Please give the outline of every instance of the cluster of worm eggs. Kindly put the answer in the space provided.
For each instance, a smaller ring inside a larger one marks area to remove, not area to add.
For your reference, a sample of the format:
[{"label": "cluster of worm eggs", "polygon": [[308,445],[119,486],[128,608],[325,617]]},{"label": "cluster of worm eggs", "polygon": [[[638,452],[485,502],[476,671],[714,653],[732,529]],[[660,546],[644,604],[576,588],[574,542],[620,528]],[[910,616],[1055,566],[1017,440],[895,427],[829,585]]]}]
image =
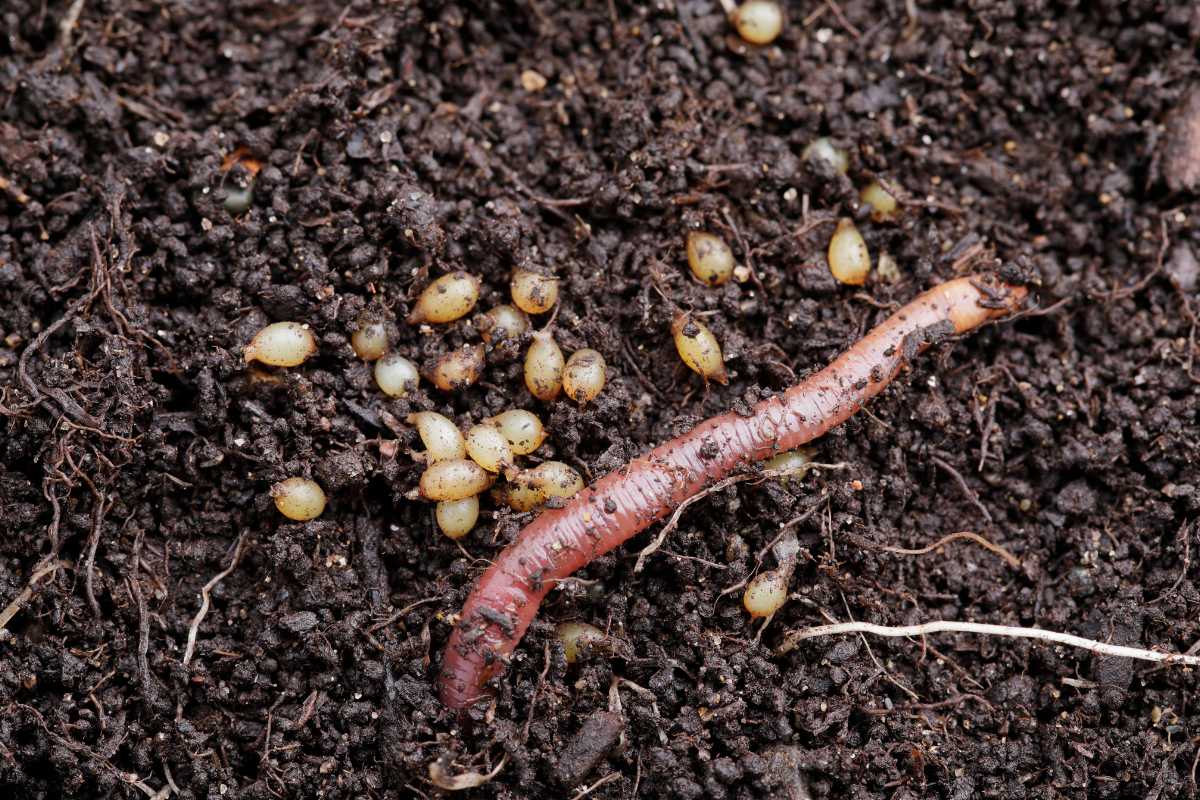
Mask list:
[{"label": "cluster of worm eggs", "polygon": [[502,475],[507,482],[496,491],[497,499],[518,511],[534,510],[555,498],[569,498],[584,487],[583,479],[572,467],[559,461],[545,461],[533,468],[522,469],[517,466],[516,457],[533,454],[547,437],[541,420],[531,412],[521,409],[511,409],[472,426],[465,435],[451,419],[434,412],[416,412],[407,421],[414,426],[426,450],[413,456],[426,464],[418,485],[419,496],[437,503],[435,515],[438,526],[446,536],[456,540],[466,535],[476,524],[479,514],[479,498]]},{"label": "cluster of worm eggs", "polygon": [[[485,365],[486,346],[505,340],[518,341],[529,335],[531,340],[524,362],[524,381],[532,396],[549,403],[563,394],[582,405],[597,399],[606,384],[607,367],[601,352],[585,347],[566,358],[553,336],[552,323],[530,335],[530,316],[548,312],[558,304],[559,279],[520,267],[513,272],[510,283],[511,304],[498,305],[475,318],[482,342],[453,351],[431,362],[423,372],[405,356],[392,350],[386,322],[365,313],[350,336],[351,347],[362,360],[374,362],[373,373],[377,388],[389,397],[404,398],[417,389],[423,377],[441,391],[457,391],[478,381]],[[520,512],[535,509],[556,498],[570,498],[584,486],[579,473],[563,462],[547,461],[529,469],[518,469],[514,457],[532,454],[547,436],[540,420],[530,411],[513,409],[470,427],[465,436],[451,419],[432,412],[417,412],[409,417],[426,449],[415,456],[426,463],[417,494],[437,503],[435,517],[440,530],[455,540],[473,529],[479,515],[479,497],[502,474],[507,482],[496,492],[499,499]],[[420,293],[406,321],[416,326],[454,323],[474,310],[479,298],[480,282],[476,276],[459,270],[437,278]],[[317,341],[307,326],[294,322],[278,322],[261,329],[244,349],[244,359],[278,367],[296,367],[317,351]],[[320,486],[308,478],[294,477],[273,485],[271,493],[279,511],[292,520],[308,521],[322,514],[326,498]]]},{"label": "cluster of worm eggs", "polygon": [[[827,259],[831,274],[839,282],[847,285],[858,286],[865,284],[871,268],[871,257],[865,241],[853,219],[842,216],[838,221],[828,246]],[[820,137],[809,144],[802,153],[802,158],[815,167],[831,174],[846,175],[849,170],[849,154],[826,137]],[[886,222],[895,218],[898,208],[898,200],[877,180],[872,180],[860,191],[859,198],[862,204],[870,208],[870,219],[875,222]],[[888,262],[882,255],[880,261],[880,272],[884,273]]]},{"label": "cluster of worm eggs", "polygon": [[[712,332],[693,314],[680,311],[673,316],[671,328],[677,351],[682,361],[706,380],[726,384],[728,380],[720,344]],[[698,282],[709,287],[719,287],[735,276],[741,281],[749,277],[749,272],[739,275],[733,252],[719,235],[706,231],[692,231],[687,234],[685,250],[690,271]],[[831,275],[840,283],[857,286],[864,284],[871,270],[871,257],[864,239],[851,217],[841,217],[828,244],[827,259]],[[809,144],[802,153],[803,159],[823,171],[844,175],[849,171],[849,154],[826,137],[820,137]],[[877,180],[873,180],[860,191],[860,201],[870,208],[870,218],[877,223],[894,220],[898,207],[897,199]],[[882,275],[892,262],[881,255],[879,268]],[[752,4],[748,2],[739,7],[743,9]]]}]

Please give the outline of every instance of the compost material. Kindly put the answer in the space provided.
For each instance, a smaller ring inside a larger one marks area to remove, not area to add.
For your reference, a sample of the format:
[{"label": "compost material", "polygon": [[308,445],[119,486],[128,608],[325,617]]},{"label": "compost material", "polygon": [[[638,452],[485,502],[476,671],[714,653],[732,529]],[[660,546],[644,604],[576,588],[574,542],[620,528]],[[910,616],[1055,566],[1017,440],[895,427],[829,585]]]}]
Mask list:
[{"label": "compost material", "polygon": [[[1182,798],[1196,795],[1200,741],[1195,672],[1021,641],[946,633],[921,639],[814,638],[781,653],[788,631],[852,619],[893,626],[949,619],[1044,628],[1117,644],[1186,652],[1200,640],[1200,358],[1197,336],[1199,10],[1184,2],[793,0],[782,35],[765,49],[740,42],[717,2],[319,3],[8,0],[0,8],[0,796],[18,798],[412,798],[456,788],[475,797],[702,798]],[[657,528],[591,563],[547,597],[538,619],[487,687],[492,697],[461,715],[438,702],[434,679],[457,612],[479,576],[536,512],[517,514],[485,495],[479,525],[456,543],[437,531],[432,505],[416,498],[419,440],[405,418],[428,409],[467,427],[513,407],[537,412],[550,436],[526,462],[565,461],[592,482],[713,414],[748,411],[826,364],[901,305],[944,279],[992,270],[1029,277],[1038,304],[1007,324],[939,342],[855,417],[821,438],[804,479],[740,479],[692,504],[640,572],[633,564]],[[553,336],[565,354],[594,348],[608,366],[604,391],[588,404],[533,399],[522,377],[528,339],[491,341],[472,385],[387,397],[349,343],[361,320],[384,322],[393,349],[424,369],[482,342],[473,314],[448,324],[409,324],[416,298],[437,277],[460,269],[480,278],[479,313],[509,301],[514,267],[560,278]],[[770,546],[785,526],[799,542],[789,601],[762,631],[730,588],[773,564]],[[720,341],[730,382],[707,384],[680,362],[669,328],[675,310],[687,311]],[[318,351],[294,368],[245,362],[242,348],[271,322],[307,324]],[[863,287],[836,283],[825,257],[840,217],[853,217],[874,261]],[[709,287],[691,277],[684,248],[695,229],[720,235],[738,260],[730,282]],[[275,508],[270,486],[293,476],[316,480],[328,498],[318,519],[292,523]],[[568,665],[554,625],[586,621],[608,634]],[[874,180],[900,201],[895,220],[872,220],[858,193]],[[845,175],[801,156],[818,136],[849,153]],[[966,530],[1003,550],[956,539],[922,556],[909,553]]]}]

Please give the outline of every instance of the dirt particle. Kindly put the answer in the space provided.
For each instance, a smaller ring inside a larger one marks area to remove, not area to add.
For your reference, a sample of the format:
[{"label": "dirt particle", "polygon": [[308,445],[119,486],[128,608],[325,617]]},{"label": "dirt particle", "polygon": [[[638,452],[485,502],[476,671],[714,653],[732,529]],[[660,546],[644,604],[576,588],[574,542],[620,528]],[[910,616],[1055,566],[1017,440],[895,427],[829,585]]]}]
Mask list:
[{"label": "dirt particle", "polygon": [[1172,191],[1193,191],[1200,182],[1200,86],[1194,86],[1188,90],[1180,104],[1169,117],[1163,146],[1162,171],[1168,186]]},{"label": "dirt particle", "polygon": [[539,92],[545,88],[547,84],[547,79],[541,74],[535,70],[531,69],[527,69],[522,72],[520,76],[521,86],[527,91],[532,93]]},{"label": "dirt particle", "polygon": [[564,749],[555,769],[555,780],[564,787],[572,787],[580,784],[616,744],[624,729],[624,719],[618,714],[606,711],[598,711],[589,716],[579,730]]},{"label": "dirt particle", "polygon": [[319,621],[317,616],[314,612],[308,611],[304,611],[284,616],[280,622],[281,626],[286,630],[294,634],[300,634],[305,633],[313,629],[317,626]]},{"label": "dirt particle", "polygon": [[1200,264],[1192,248],[1187,243],[1180,243],[1173,248],[1166,268],[1169,275],[1182,292],[1194,292],[1200,284]]}]

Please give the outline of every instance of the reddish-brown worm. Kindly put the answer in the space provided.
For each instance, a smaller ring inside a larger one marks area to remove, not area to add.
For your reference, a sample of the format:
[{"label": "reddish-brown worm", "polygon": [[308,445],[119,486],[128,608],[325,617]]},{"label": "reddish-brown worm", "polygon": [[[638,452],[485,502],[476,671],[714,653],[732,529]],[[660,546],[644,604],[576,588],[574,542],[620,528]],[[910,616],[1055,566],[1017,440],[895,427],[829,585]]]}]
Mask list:
[{"label": "reddish-brown worm", "polygon": [[441,700],[450,708],[466,708],[485,696],[484,686],[506,662],[537,613],[538,606],[555,582],[630,539],[702,489],[745,465],[810,442],[845,421],[890,383],[909,359],[946,335],[967,333],[985,322],[1019,310],[1027,290],[978,275],[951,280],[924,292],[883,322],[829,365],[778,395],[757,403],[749,417],[730,412],[709,419],[595,482],[559,509],[547,510],[527,526],[488,568],[465,603],[449,639],[438,681]]}]

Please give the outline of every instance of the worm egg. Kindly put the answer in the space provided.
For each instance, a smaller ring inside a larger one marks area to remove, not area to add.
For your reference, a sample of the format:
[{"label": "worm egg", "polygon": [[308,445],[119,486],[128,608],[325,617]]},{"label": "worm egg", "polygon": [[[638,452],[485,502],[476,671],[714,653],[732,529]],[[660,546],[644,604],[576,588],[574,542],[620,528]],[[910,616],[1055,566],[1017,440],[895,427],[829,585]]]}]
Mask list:
[{"label": "worm egg", "polygon": [[432,464],[442,461],[466,459],[467,450],[463,436],[453,421],[438,413],[425,411],[410,414],[407,419],[408,423],[414,426],[425,448],[427,463]]},{"label": "worm egg", "polygon": [[873,181],[860,192],[860,200],[871,207],[871,220],[878,222],[884,222],[894,219],[898,205],[896,198],[882,187],[878,181]]},{"label": "worm egg", "polygon": [[474,308],[479,296],[480,282],[477,277],[462,271],[457,271],[440,277],[431,283],[419,296],[408,318],[410,324],[429,323],[444,323],[456,320],[467,314]]},{"label": "worm egg", "polygon": [[387,351],[389,344],[386,324],[381,321],[372,321],[364,318],[359,320],[358,327],[351,336],[351,345],[356,354],[361,358],[368,361],[373,361],[382,357]]},{"label": "worm egg", "polygon": [[726,283],[734,272],[734,255],[724,240],[713,234],[705,232],[690,232],[687,237],[686,250],[689,266],[696,279],[709,286],[717,286]]},{"label": "worm egg", "polygon": [[563,647],[565,659],[568,664],[575,663],[581,654],[586,653],[587,649],[594,645],[603,641],[607,638],[603,631],[596,627],[587,623],[577,622],[566,622],[556,625],[556,635]]},{"label": "worm egg", "polygon": [[766,470],[785,473],[779,477],[780,482],[785,485],[802,480],[805,476],[813,459],[813,451],[808,448],[800,448],[783,452],[765,461],[763,465]]},{"label": "worm egg", "polygon": [[429,466],[421,476],[419,482],[420,495],[428,500],[445,501],[461,500],[478,494],[487,489],[492,481],[492,475],[473,461],[466,459],[455,459],[436,462]]},{"label": "worm egg", "polygon": [[563,462],[555,461],[545,461],[529,472],[534,482],[545,494],[547,498],[556,497],[565,499],[572,497],[585,487],[583,479],[576,470]]},{"label": "worm egg", "polygon": [[602,390],[606,381],[606,363],[601,353],[591,349],[583,349],[573,353],[566,363],[562,373],[562,384],[564,392],[571,398],[582,405],[596,398]]},{"label": "worm egg", "polygon": [[392,397],[404,397],[417,388],[419,381],[419,373],[416,365],[398,353],[388,353],[376,361],[373,371],[376,382],[381,391]]},{"label": "worm egg", "polygon": [[766,45],[774,41],[782,30],[783,20],[782,8],[772,0],[745,0],[731,15],[732,22],[740,37],[748,43],[756,45]]},{"label": "worm egg", "polygon": [[274,484],[271,488],[270,493],[278,510],[287,518],[296,521],[307,521],[318,517],[324,510],[326,503],[326,495],[318,484],[308,478],[293,477]]},{"label": "worm egg", "polygon": [[541,400],[548,401],[554,400],[561,391],[565,359],[561,350],[549,331],[543,330],[534,334],[532,342],[527,352],[524,364],[524,379],[527,387],[532,395]]},{"label": "worm egg", "polygon": [[681,358],[688,367],[702,376],[706,383],[710,380],[714,380],[724,385],[729,382],[720,347],[715,337],[709,329],[686,313],[681,312],[676,314],[672,322],[672,332],[677,350]]},{"label": "worm egg", "polygon": [[890,283],[894,283],[901,278],[900,268],[897,262],[890,254],[885,251],[880,253],[877,261],[876,270],[878,277],[885,282]]},{"label": "worm egg", "polygon": [[512,409],[495,416],[489,420],[504,436],[509,443],[515,455],[527,455],[537,450],[546,438],[547,434],[539,418],[531,412],[520,409]]},{"label": "worm egg", "polygon": [[802,158],[818,170],[818,171],[845,175],[849,168],[849,156],[846,150],[836,147],[828,137],[821,137],[812,141],[802,152]]},{"label": "worm egg", "polygon": [[518,268],[513,271],[510,286],[512,299],[518,308],[530,314],[540,314],[552,308],[557,301],[559,289],[557,277],[543,275],[530,270]]},{"label": "worm egg", "polygon": [[753,618],[772,616],[783,606],[787,598],[787,577],[783,572],[776,570],[761,573],[753,578],[746,587],[743,599],[744,606]]},{"label": "worm egg", "polygon": [[871,264],[869,252],[864,239],[850,218],[842,218],[838,223],[828,248],[828,262],[831,273],[835,279],[844,284],[859,286],[865,283]]},{"label": "worm egg", "polygon": [[520,339],[530,328],[530,322],[528,316],[522,311],[510,305],[500,305],[491,309],[477,318],[477,326],[484,341],[490,344],[494,341]]},{"label": "worm egg", "polygon": [[467,455],[487,471],[495,473],[513,466],[513,451],[509,442],[502,432],[493,425],[481,424],[474,426],[468,431],[465,444]]},{"label": "worm egg", "polygon": [[296,322],[278,322],[266,326],[256,334],[244,350],[244,358],[246,362],[257,361],[271,366],[284,367],[293,367],[302,363],[317,351],[316,339],[308,328]]},{"label": "worm egg", "polygon": [[545,504],[547,497],[546,493],[538,483],[532,472],[527,470],[513,476],[500,493],[499,498],[514,511],[525,512],[533,510]]},{"label": "worm egg", "polygon": [[485,349],[482,343],[449,353],[436,360],[427,376],[438,389],[445,391],[451,391],[467,387],[475,383],[481,376],[485,361]]},{"label": "worm egg", "polygon": [[438,526],[447,537],[456,540],[466,535],[475,525],[478,519],[479,511],[479,503],[478,496],[471,496],[456,500],[447,500],[438,502],[436,508],[435,515]]}]

